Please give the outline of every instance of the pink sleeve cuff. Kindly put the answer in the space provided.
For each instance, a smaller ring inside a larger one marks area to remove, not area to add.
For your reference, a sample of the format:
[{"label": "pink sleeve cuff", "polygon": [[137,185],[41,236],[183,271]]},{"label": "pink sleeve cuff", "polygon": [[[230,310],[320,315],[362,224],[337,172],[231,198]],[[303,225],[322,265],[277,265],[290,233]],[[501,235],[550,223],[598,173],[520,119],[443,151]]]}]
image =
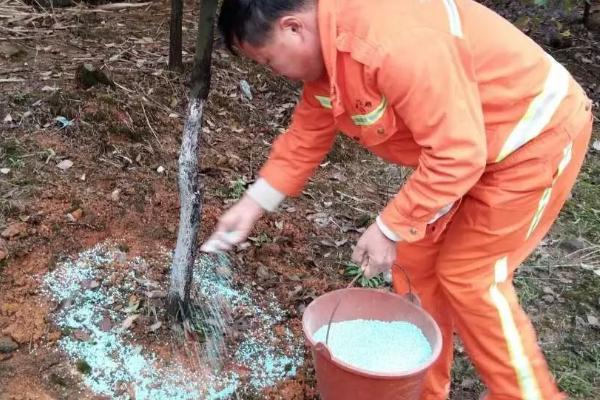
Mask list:
[{"label": "pink sleeve cuff", "polygon": [[388,227],[385,224],[382,220],[381,216],[377,216],[376,221],[377,225],[383,234],[389,239],[393,241],[397,242],[402,240],[402,238],[395,233]]},{"label": "pink sleeve cuff", "polygon": [[285,194],[275,189],[265,178],[259,178],[256,182],[249,187],[246,193],[264,209],[268,211],[275,211],[280,204],[285,198]]}]

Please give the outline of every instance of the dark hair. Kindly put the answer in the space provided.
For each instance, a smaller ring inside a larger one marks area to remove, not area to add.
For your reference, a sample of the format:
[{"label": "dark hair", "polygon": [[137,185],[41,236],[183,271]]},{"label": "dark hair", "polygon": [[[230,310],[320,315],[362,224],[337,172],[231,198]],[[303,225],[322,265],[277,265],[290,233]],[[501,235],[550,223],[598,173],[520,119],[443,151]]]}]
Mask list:
[{"label": "dark hair", "polygon": [[262,45],[269,37],[274,22],[286,13],[300,10],[307,4],[315,0],[223,0],[218,23],[219,29],[224,39],[225,44],[230,51],[234,52],[234,46],[235,42],[246,42],[256,46]]}]

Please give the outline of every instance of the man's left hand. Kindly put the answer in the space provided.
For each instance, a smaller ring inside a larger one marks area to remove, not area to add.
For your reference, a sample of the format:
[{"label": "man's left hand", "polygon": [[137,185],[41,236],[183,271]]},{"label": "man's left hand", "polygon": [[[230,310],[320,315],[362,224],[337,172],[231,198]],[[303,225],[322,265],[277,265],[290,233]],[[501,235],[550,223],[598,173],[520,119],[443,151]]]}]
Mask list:
[{"label": "man's left hand", "polygon": [[372,223],[360,238],[354,250],[351,260],[361,266],[365,277],[370,278],[390,270],[396,257],[396,247],[397,243],[387,238],[380,230],[376,223]]}]

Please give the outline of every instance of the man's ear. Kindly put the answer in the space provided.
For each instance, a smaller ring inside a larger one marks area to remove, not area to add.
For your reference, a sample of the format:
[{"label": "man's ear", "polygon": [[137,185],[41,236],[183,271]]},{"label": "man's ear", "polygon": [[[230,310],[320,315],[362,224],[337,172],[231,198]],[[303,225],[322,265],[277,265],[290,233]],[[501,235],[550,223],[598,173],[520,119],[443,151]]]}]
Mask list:
[{"label": "man's ear", "polygon": [[289,29],[293,32],[297,33],[301,32],[304,27],[302,20],[295,16],[286,16],[279,19],[278,25],[281,30],[285,30]]}]

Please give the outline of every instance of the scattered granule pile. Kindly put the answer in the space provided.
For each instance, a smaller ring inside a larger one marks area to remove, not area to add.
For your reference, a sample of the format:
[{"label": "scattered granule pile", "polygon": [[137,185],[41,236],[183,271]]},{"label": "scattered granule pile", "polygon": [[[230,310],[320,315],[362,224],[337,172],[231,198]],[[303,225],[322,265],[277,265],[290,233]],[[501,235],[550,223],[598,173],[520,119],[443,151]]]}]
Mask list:
[{"label": "scattered granule pile", "polygon": [[[358,319],[332,323],[329,334],[327,345],[333,357],[344,362],[368,371],[388,373],[401,373],[412,369],[421,365],[431,357],[432,351],[430,344],[418,327],[408,322],[398,321],[383,321]],[[314,341],[325,343],[328,327],[327,323],[314,333]]]},{"label": "scattered granule pile", "polygon": [[[196,369],[159,354],[144,346],[132,329],[126,328],[125,320],[143,312],[137,304],[131,305],[131,299],[144,290],[142,284],[147,284],[142,267],[149,264],[141,258],[129,259],[113,243],[105,242],[57,264],[56,268],[43,277],[41,284],[49,298],[60,305],[51,316],[53,321],[64,333],[58,344],[59,350],[69,357],[82,375],[84,384],[95,394],[117,400],[134,398],[138,400],[223,400],[235,397],[241,392],[259,393],[265,388],[275,385],[282,380],[295,376],[297,367],[303,363],[302,341],[286,326],[280,335],[275,334],[273,327],[286,324],[286,314],[272,292],[262,296],[245,287],[237,286],[216,271],[220,268],[231,268],[226,256],[202,257],[196,261],[193,284],[195,292],[202,293],[206,302],[212,304],[225,301],[234,315],[244,316],[247,322],[238,340],[229,344],[222,354],[210,353],[208,357],[222,356],[224,368],[212,370],[210,362]],[[207,338],[220,345],[225,343],[219,329],[208,331]],[[157,337],[155,344],[160,342],[159,336],[175,346],[174,338],[164,331]],[[164,266],[171,265],[170,253],[165,251]],[[242,378],[238,371],[246,371]]]}]

